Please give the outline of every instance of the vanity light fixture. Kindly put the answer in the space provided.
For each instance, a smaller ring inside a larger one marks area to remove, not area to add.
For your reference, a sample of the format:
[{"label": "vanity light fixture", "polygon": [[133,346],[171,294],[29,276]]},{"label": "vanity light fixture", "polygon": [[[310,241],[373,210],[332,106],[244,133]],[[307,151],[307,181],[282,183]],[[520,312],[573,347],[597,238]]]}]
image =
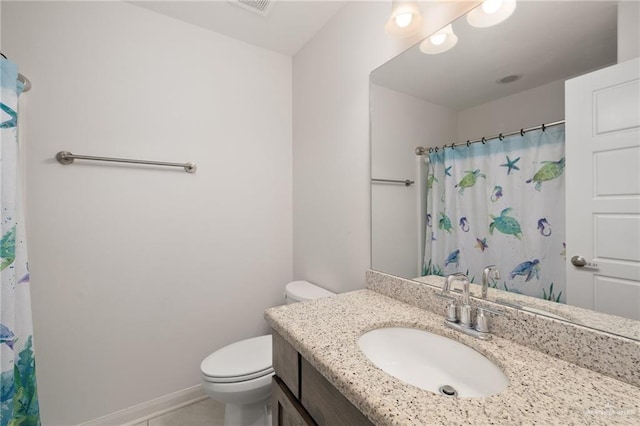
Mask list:
[{"label": "vanity light fixture", "polygon": [[385,26],[385,32],[390,36],[398,38],[404,38],[412,36],[419,32],[422,27],[423,18],[418,7],[417,1],[393,0],[391,15]]},{"label": "vanity light fixture", "polygon": [[466,19],[471,26],[482,28],[493,26],[507,19],[514,11],[516,7],[516,0],[485,0],[481,6],[475,8],[466,15]]},{"label": "vanity light fixture", "polygon": [[452,25],[450,24],[439,31],[422,41],[419,47],[421,52],[427,54],[437,54],[442,53],[452,48],[457,44],[458,38],[453,32]]}]

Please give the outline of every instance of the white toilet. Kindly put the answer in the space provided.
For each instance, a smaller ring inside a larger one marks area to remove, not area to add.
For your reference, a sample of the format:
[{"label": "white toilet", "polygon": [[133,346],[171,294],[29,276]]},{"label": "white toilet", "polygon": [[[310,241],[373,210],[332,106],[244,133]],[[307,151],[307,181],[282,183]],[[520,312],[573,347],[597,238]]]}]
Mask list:
[{"label": "white toilet", "polygon": [[[211,398],[225,403],[225,426],[266,426],[271,425],[270,398],[271,392],[271,380],[274,373],[272,365],[272,340],[271,335],[267,335],[244,340],[228,345],[216,351],[203,360],[201,364],[202,382],[205,391]],[[331,296],[336,294],[305,281],[295,281],[286,285],[284,296],[287,304]]]}]

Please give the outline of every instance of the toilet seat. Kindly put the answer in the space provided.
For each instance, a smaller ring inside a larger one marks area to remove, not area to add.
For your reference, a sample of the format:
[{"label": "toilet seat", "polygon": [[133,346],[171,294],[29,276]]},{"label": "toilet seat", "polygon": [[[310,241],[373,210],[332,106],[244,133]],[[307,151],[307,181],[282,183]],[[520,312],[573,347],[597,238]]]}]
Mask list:
[{"label": "toilet seat", "polygon": [[235,383],[247,381],[259,378],[273,373],[274,369],[271,367],[264,370],[245,375],[229,377],[223,377],[213,376],[207,375],[203,373],[202,376],[203,380],[208,382],[215,383]]},{"label": "toilet seat", "polygon": [[236,383],[256,379],[273,373],[272,360],[272,339],[271,335],[266,335],[244,340],[226,346],[214,352],[202,361],[201,366],[202,380],[212,383]]}]

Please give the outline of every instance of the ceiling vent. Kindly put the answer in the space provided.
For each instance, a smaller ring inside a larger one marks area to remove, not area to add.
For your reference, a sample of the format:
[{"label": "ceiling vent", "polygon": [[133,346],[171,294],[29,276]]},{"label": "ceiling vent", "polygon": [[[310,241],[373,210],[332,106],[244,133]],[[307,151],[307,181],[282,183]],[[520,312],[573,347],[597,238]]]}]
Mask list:
[{"label": "ceiling vent", "polygon": [[276,0],[232,0],[229,2],[244,9],[260,15],[265,17],[268,16]]}]

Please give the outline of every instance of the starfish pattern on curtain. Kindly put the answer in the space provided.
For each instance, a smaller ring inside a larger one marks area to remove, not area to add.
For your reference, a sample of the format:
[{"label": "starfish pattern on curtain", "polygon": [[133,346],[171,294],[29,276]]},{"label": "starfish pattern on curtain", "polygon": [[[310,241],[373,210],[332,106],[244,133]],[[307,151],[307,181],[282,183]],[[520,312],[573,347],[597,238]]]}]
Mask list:
[{"label": "starfish pattern on curtain", "polygon": [[564,124],[484,143],[441,150],[429,155],[429,173],[427,177],[427,219],[423,275],[447,275],[457,272],[466,273],[473,282],[479,282],[484,266],[496,264],[503,278],[489,282],[491,287],[563,303],[565,295],[565,251]]}]

